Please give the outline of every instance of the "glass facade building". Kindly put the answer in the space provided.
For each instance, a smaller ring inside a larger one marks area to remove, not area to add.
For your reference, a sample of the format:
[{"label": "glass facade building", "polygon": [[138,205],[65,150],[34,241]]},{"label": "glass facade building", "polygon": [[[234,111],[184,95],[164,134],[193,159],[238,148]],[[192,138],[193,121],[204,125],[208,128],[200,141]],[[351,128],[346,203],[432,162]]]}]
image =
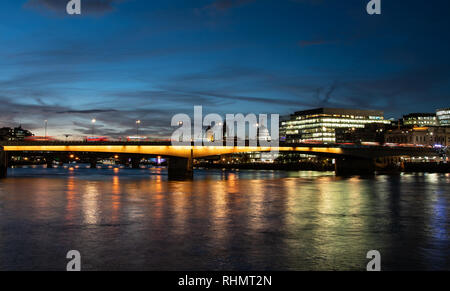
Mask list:
[{"label": "glass facade building", "polygon": [[440,125],[438,123],[436,114],[430,113],[413,113],[403,116],[403,125],[408,126],[416,126],[420,127],[429,126],[436,126]]},{"label": "glass facade building", "polygon": [[440,126],[450,126],[450,108],[445,108],[447,109],[438,109],[436,114],[437,116],[438,121]]},{"label": "glass facade building", "polygon": [[363,110],[328,108],[320,108],[311,110],[300,111],[293,114],[288,118],[280,122],[280,131],[281,139],[290,142],[311,142],[336,143],[336,128],[363,128],[368,124],[381,124],[390,125],[391,121],[384,119],[384,113],[381,111]]}]

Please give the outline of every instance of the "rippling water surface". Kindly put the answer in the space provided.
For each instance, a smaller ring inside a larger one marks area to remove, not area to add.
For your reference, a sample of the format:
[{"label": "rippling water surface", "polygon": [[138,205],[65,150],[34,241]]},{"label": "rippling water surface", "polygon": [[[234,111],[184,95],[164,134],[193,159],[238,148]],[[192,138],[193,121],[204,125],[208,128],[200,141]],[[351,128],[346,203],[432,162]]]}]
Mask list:
[{"label": "rippling water surface", "polygon": [[450,270],[450,174],[408,174],[389,176],[337,178],[333,173],[303,172],[196,170],[195,181],[168,181],[166,169],[10,169],[8,178],[0,181],[0,270],[65,270],[67,251],[74,249],[82,252],[82,270],[365,270],[367,250],[380,250],[383,270]]}]

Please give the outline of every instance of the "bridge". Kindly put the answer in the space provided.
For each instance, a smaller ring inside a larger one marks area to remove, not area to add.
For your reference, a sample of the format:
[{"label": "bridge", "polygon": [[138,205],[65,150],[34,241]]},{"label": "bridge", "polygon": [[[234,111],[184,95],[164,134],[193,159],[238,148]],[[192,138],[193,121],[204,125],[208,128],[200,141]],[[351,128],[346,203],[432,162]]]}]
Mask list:
[{"label": "bridge", "polygon": [[168,158],[169,177],[192,177],[193,169],[193,159],[230,154],[277,151],[282,152],[292,152],[332,158],[336,159],[336,173],[348,173],[352,172],[359,173],[373,172],[375,170],[374,159],[380,158],[405,156],[412,157],[436,156],[437,154],[432,148],[420,147],[401,147],[349,145],[333,144],[294,144],[281,142],[278,147],[249,146],[248,140],[245,146],[222,146],[198,146],[193,143],[187,146],[175,146],[168,142],[73,142],[48,141],[44,142],[8,142],[0,144],[0,177],[6,177],[8,165],[8,153],[32,152],[47,153],[73,153],[77,152],[90,153],[103,153],[137,155],[153,155]]}]

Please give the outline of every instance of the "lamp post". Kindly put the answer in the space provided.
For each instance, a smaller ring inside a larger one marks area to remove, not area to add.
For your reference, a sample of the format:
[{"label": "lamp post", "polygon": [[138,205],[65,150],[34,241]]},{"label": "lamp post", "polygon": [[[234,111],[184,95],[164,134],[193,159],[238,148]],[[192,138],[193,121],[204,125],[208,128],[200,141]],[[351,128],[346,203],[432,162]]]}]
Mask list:
[{"label": "lamp post", "polygon": [[141,122],[141,120],[137,120],[136,123],[136,131],[138,138],[139,136],[139,129]]},{"label": "lamp post", "polygon": [[95,127],[96,119],[95,118],[91,120],[92,124],[92,134],[94,137],[95,133]]}]

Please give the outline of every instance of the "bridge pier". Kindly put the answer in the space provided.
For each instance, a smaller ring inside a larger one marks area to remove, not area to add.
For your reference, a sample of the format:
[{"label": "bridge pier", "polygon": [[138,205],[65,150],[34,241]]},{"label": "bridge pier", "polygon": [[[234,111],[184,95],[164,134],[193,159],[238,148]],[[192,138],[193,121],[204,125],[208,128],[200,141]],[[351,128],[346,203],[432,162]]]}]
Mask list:
[{"label": "bridge pier", "polygon": [[140,163],[141,159],[137,157],[133,158],[131,158],[131,165],[132,169],[140,169]]},{"label": "bridge pier", "polygon": [[364,159],[366,158],[346,157],[341,158],[337,158],[335,165],[335,171],[336,175],[340,176],[351,175],[366,175],[375,173],[375,161],[370,158]]},{"label": "bridge pier", "polygon": [[168,160],[168,174],[169,180],[192,180],[193,178],[193,163],[192,158],[186,158],[170,157]]},{"label": "bridge pier", "polygon": [[46,165],[48,169],[53,168],[53,159],[46,157]]},{"label": "bridge pier", "polygon": [[91,157],[90,160],[90,168],[92,169],[96,169],[97,167],[97,158],[95,157]]},{"label": "bridge pier", "polygon": [[3,178],[5,178],[7,176],[8,166],[8,154],[2,149],[4,148],[0,146],[0,179]]}]

